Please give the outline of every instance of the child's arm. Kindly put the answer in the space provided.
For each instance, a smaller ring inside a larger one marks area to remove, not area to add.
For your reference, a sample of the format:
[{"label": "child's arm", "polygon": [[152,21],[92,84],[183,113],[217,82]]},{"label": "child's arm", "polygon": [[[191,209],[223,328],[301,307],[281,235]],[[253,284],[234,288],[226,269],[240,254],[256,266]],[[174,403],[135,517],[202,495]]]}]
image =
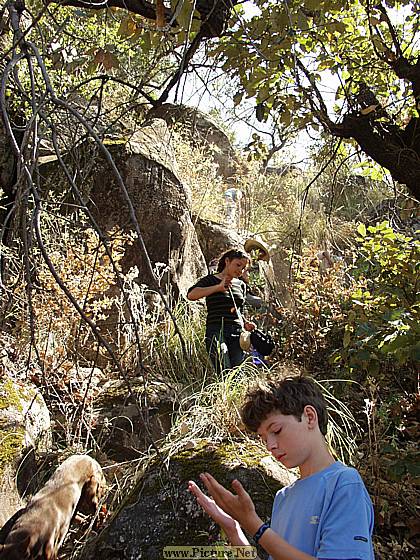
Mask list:
[{"label": "child's arm", "polygon": [[205,495],[193,481],[189,481],[188,489],[196,498],[198,503],[203,509],[224,531],[230,543],[235,546],[240,546],[242,545],[249,546],[249,543],[244,534],[238,522],[219,507],[214,500]]},{"label": "child's arm", "polygon": [[[232,481],[232,486],[236,494],[232,493],[220,485],[210,474],[206,473],[199,476],[212,496],[213,500],[208,499],[214,504],[221,516],[220,520],[224,522],[228,517],[231,521],[226,523],[232,527],[232,522],[237,521],[240,526],[253,536],[263,524],[263,520],[256,514],[255,507],[250,497],[238,480]],[[275,532],[271,529],[267,529],[260,538],[259,544],[272,556],[273,560],[316,560],[313,556],[307,554],[290,545]],[[229,532],[221,525],[225,531],[230,539]],[[219,521],[210,514],[217,523],[221,524]],[[200,504],[208,513],[210,512]],[[237,543],[231,541],[231,545]]]},{"label": "child's arm", "polygon": [[220,283],[211,286],[205,287],[195,287],[191,289],[187,294],[187,299],[191,301],[195,301],[202,298],[207,297],[215,293],[220,292],[227,292],[231,283],[225,279],[221,279]]}]

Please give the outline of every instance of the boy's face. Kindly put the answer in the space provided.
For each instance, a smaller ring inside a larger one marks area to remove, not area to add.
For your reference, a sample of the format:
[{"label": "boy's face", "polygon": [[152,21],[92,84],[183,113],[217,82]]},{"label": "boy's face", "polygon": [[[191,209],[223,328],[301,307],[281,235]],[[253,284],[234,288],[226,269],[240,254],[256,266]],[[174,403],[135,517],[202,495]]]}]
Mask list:
[{"label": "boy's face", "polygon": [[309,416],[304,412],[300,422],[294,415],[284,415],[277,411],[272,411],[263,421],[260,425],[257,431],[270,453],[287,468],[291,468],[303,465],[307,461],[311,454],[313,447],[313,424]]}]

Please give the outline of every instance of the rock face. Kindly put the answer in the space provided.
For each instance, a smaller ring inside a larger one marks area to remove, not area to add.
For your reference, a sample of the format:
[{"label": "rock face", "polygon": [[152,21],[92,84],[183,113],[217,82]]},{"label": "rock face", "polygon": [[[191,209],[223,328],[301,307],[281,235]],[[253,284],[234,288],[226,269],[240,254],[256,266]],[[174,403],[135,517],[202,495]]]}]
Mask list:
[{"label": "rock face", "polygon": [[143,451],[151,445],[151,441],[157,442],[166,436],[171,428],[171,417],[174,410],[175,394],[176,390],[165,383],[150,380],[146,383],[141,377],[130,381],[133,394],[130,396],[126,383],[122,380],[113,380],[106,383],[95,401],[95,407],[97,411],[96,424],[97,428],[94,433],[95,438],[100,444],[101,449],[112,459],[120,461],[128,460],[139,457]]},{"label": "rock face", "polygon": [[290,304],[290,294],[288,289],[290,280],[289,279],[289,259],[286,251],[279,249],[281,250],[272,251],[271,258],[269,263],[260,263],[262,274],[265,280],[265,299],[270,302],[275,295],[278,299],[280,304],[286,307]]},{"label": "rock face", "polygon": [[229,486],[233,479],[238,478],[249,492],[255,503],[257,511],[264,520],[270,517],[272,504],[276,491],[284,485],[292,482],[291,474],[284,470],[264,453],[261,448],[250,442],[211,442],[202,440],[190,443],[191,448],[180,452],[165,463],[156,462],[149,467],[127,498],[108,527],[85,550],[81,557],[84,560],[99,558],[103,560],[162,560],[164,546],[208,546],[214,544],[220,537],[218,528],[201,509],[187,490],[188,480],[199,481],[199,474],[204,471],[210,472],[223,484]]},{"label": "rock face", "polygon": [[29,483],[35,472],[35,462],[33,454],[34,449],[48,450],[50,440],[50,421],[48,409],[42,397],[35,388],[20,385],[12,381],[4,374],[0,381],[0,439],[1,443],[0,452],[0,526],[23,505],[21,498],[22,493],[26,491]]},{"label": "rock face", "polygon": [[241,167],[237,156],[228,137],[210,117],[196,108],[180,105],[166,103],[156,108],[152,109],[149,113],[150,118],[158,118],[162,119],[171,127],[177,124],[190,132],[193,142],[199,145],[205,145],[209,150],[209,154],[218,165],[220,175],[226,179],[229,179],[239,172]]},{"label": "rock face", "polygon": [[211,221],[198,218],[197,217],[195,226],[201,250],[207,263],[229,249],[239,247],[243,249],[243,239],[233,230]]},{"label": "rock face", "polygon": [[[179,292],[184,293],[197,277],[205,271],[205,264],[190,217],[190,201],[189,194],[178,177],[175,158],[170,141],[170,132],[163,120],[156,119],[132,135],[126,143],[111,144],[107,146],[113,157],[125,183],[137,217],[145,244],[148,250],[152,266],[161,263],[169,266],[168,275],[161,280],[164,285],[168,278],[176,296]],[[131,221],[127,204],[110,171],[109,166],[99,163],[93,175],[93,185],[90,196],[95,217],[102,229],[109,231],[116,227],[133,232],[134,227]],[[135,241],[127,250],[121,264],[125,272],[135,265],[139,270],[139,282],[153,286],[146,260],[140,249],[139,244]]]}]

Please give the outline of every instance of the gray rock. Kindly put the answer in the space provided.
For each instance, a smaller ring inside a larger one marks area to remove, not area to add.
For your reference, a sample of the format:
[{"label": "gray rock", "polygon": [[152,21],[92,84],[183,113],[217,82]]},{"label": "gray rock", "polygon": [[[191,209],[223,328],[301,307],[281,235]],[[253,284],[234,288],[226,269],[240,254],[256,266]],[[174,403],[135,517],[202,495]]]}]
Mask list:
[{"label": "gray rock", "polygon": [[49,413],[43,398],[35,388],[27,385],[19,384],[4,376],[0,380],[0,439],[1,443],[0,452],[0,526],[23,505],[21,496],[27,489],[36,469],[34,451],[48,451],[51,443],[50,422]]},{"label": "gray rock", "polygon": [[231,229],[209,220],[205,220],[197,217],[195,220],[195,226],[199,243],[203,254],[207,263],[229,249],[239,247],[243,249],[243,245],[244,239]]},{"label": "gray rock", "polygon": [[[186,290],[205,269],[205,265],[190,216],[190,202],[189,193],[178,177],[174,154],[170,142],[170,132],[163,120],[154,120],[147,126],[133,134],[127,142],[108,145],[126,185],[153,267],[159,262],[168,266],[168,272],[162,277],[162,286],[169,284],[175,295]],[[93,176],[93,185],[90,195],[92,209],[101,228],[107,232],[117,227],[127,231],[134,230],[127,204],[110,171],[109,166],[99,162]],[[127,271],[135,265],[139,271],[139,282],[153,287],[153,281],[148,270],[147,263],[138,245],[135,241],[127,250],[121,262],[122,270]]]},{"label": "gray rock", "polygon": [[176,389],[164,383],[148,380],[146,384],[142,378],[129,380],[133,392],[131,396],[124,380],[113,380],[106,383],[95,401],[94,406],[96,412],[94,436],[102,450],[112,459],[123,461],[139,457],[153,442],[157,442],[166,436],[171,429],[172,417],[176,403]]},{"label": "gray rock", "polygon": [[165,103],[149,112],[149,117],[162,119],[171,127],[175,125],[181,126],[186,130],[190,132],[192,143],[207,147],[207,153],[219,167],[219,174],[227,180],[241,171],[244,172],[234,149],[227,135],[210,116],[204,113],[196,108],[183,105],[176,105],[169,103]]},{"label": "gray rock", "polygon": [[272,504],[276,491],[284,485],[293,481],[293,476],[269,459],[260,446],[248,441],[234,441],[213,443],[205,440],[195,441],[194,446],[178,453],[169,460],[163,462],[155,461],[149,467],[130,493],[106,529],[92,542],[87,546],[82,554],[81,559],[101,558],[101,560],[162,560],[164,546],[206,546],[214,544],[220,537],[218,528],[202,510],[187,490],[188,480],[199,481],[199,474],[204,471],[210,472],[222,483],[229,486],[232,480],[236,478],[240,480],[255,502],[258,514],[264,519],[270,518]]}]

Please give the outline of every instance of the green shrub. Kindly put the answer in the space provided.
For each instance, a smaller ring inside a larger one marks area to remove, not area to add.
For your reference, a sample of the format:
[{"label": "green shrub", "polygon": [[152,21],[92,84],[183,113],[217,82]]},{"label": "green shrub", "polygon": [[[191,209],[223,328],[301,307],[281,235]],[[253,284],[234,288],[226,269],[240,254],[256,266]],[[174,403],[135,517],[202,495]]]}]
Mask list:
[{"label": "green shrub", "polygon": [[386,359],[398,365],[409,365],[420,359],[420,328],[419,319],[420,301],[418,293],[420,243],[412,237],[394,231],[386,221],[367,228],[361,223],[357,229],[359,235],[357,239],[359,254],[352,274],[356,284],[346,305],[343,347],[335,356],[334,361],[344,363],[350,368],[361,368],[371,375],[377,375]]}]

